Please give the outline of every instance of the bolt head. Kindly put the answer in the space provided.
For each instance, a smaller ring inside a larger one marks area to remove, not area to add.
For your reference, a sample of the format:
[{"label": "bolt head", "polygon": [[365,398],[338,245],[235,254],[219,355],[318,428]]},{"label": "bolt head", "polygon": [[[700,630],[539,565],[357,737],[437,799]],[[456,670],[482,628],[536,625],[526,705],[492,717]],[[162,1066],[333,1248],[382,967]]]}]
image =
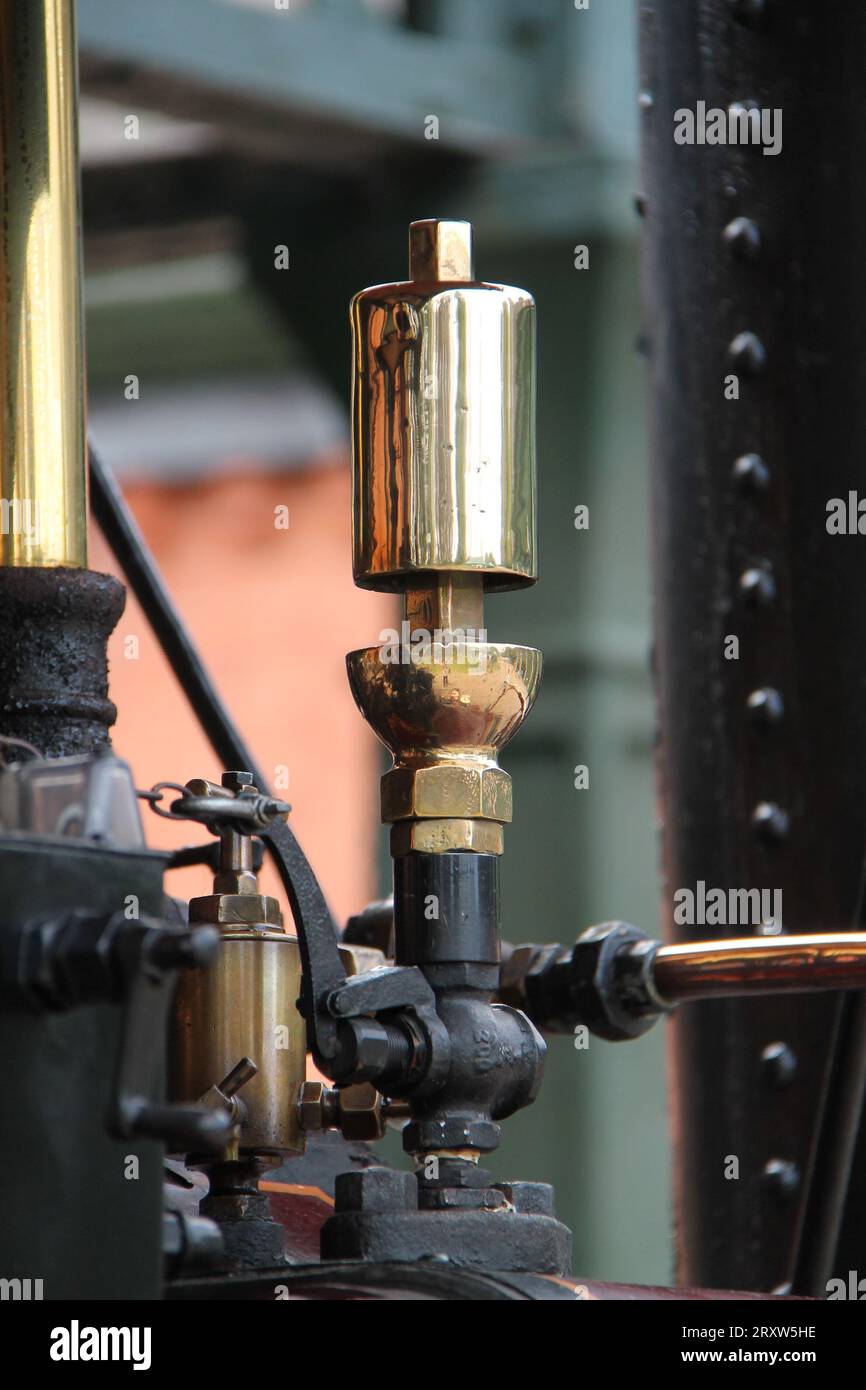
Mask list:
[{"label": "bolt head", "polygon": [[339,1110],[340,1130],[344,1138],[351,1141],[368,1141],[381,1139],[385,1132],[385,1121],[382,1111],[382,1096],[371,1083],[361,1083],[339,1089]]},{"label": "bolt head", "polygon": [[221,778],[221,785],[226,789],[237,792],[243,789],[254,785],[254,781],[253,774],[247,771],[236,771],[224,771]]},{"label": "bolt head", "polygon": [[335,1209],[336,1213],[353,1212],[376,1213],[403,1212],[417,1210],[418,1200],[417,1180],[413,1172],[376,1166],[364,1169],[360,1169],[337,1175],[335,1182]]},{"label": "bolt head", "polygon": [[308,1133],[321,1131],[325,1127],[324,1102],[327,1087],[321,1082],[315,1081],[306,1081],[301,1084],[298,1100],[298,1113],[300,1126],[304,1133]]}]

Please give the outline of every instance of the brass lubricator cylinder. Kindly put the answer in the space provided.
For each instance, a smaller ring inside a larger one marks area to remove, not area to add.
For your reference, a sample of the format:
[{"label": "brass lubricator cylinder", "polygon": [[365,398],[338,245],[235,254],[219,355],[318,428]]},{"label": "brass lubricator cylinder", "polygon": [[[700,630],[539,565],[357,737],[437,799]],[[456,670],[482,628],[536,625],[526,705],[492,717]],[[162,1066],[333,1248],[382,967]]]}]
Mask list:
[{"label": "brass lubricator cylinder", "polygon": [[[305,1026],[298,1011],[301,971],[298,940],[284,931],[278,900],[260,893],[253,865],[250,837],[228,827],[220,831],[220,868],[214,880],[214,893],[190,901],[190,926],[217,924],[223,937],[218,960],[209,970],[187,972],[178,989],[169,1044],[169,1098],[185,1102],[197,1101],[229,1108],[238,1120],[236,1135],[224,1161],[255,1162],[260,1167],[274,1166],[283,1155],[303,1151],[304,1143],[295,1102],[305,1075]],[[198,779],[186,785],[194,796],[224,795],[224,789],[255,794],[249,774],[227,773],[222,788]],[[220,1084],[230,1078],[241,1083],[237,1086]]]},{"label": "brass lubricator cylinder", "polygon": [[499,854],[512,809],[511,782],[496,760],[531,708],[541,680],[541,655],[534,648],[488,643],[483,625],[483,591],[522,587],[536,580],[535,501],[535,307],[524,290],[474,280],[469,223],[425,220],[411,225],[409,241],[410,280],[363,290],[352,303],[353,350],[354,575],[358,586],[405,593],[402,628],[346,658],[356,704],[395,759],[382,784],[382,818],[392,829],[392,853],[460,851]]},{"label": "brass lubricator cylinder", "polygon": [[85,566],[87,562],[87,500],[77,132],[77,63],[73,0],[0,0],[0,169],[3,215],[0,225],[0,493],[0,566]]}]

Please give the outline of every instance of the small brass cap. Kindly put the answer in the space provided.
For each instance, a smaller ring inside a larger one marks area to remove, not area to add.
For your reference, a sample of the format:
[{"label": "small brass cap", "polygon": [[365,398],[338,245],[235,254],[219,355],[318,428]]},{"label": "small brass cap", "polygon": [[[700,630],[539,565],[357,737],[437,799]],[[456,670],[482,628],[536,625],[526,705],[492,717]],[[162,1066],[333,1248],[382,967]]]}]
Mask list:
[{"label": "small brass cap", "polygon": [[189,905],[189,924],[212,924],[222,927],[267,927],[279,930],[284,925],[279,901],[271,896],[254,893],[231,894],[221,893],[191,899]]},{"label": "small brass cap", "polygon": [[462,818],[441,818],[443,819],[401,820],[392,825],[390,840],[392,857],[397,858],[413,852],[440,853],[455,851],[502,855],[504,847],[504,833],[502,824],[489,820]]},{"label": "small brass cap", "polygon": [[469,222],[432,219],[411,222],[409,229],[409,279],[418,282],[471,281],[473,277],[472,229]]}]

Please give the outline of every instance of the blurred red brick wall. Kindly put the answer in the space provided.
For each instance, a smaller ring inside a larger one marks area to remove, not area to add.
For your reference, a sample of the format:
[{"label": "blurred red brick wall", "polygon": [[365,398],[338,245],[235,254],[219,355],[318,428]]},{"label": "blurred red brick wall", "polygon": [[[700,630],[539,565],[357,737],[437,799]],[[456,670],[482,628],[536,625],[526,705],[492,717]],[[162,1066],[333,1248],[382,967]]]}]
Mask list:
[{"label": "blurred red brick wall", "polygon": [[[287,768],[291,820],[339,922],[374,896],[376,840],[381,833],[378,814],[379,746],[357,711],[347,686],[343,656],[353,648],[372,644],[391,619],[390,599],[357,590],[352,583],[350,483],[347,461],[341,455],[307,471],[285,474],[236,472],[181,486],[141,481],[123,488],[199,651],[265,775],[276,781],[278,768]],[[131,596],[110,645],[111,696],[120,710],[113,740],[116,751],[130,762],[139,788],[166,779],[182,783],[194,775],[217,779],[221,769],[188,708],[135,600]],[[149,843],[179,845],[201,839],[205,831],[157,819],[145,806],[143,811]],[[203,869],[173,874],[169,888],[179,897],[209,890]],[[95,569],[116,570],[103,540],[93,528],[90,564]],[[274,526],[277,507],[288,507],[289,529]]]}]

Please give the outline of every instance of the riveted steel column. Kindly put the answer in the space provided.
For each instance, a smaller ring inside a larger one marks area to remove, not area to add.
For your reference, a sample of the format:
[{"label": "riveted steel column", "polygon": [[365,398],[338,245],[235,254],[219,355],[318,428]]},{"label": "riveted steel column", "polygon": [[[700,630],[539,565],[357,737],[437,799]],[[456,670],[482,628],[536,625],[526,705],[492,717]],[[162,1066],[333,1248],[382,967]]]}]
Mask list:
[{"label": "riveted steel column", "polygon": [[[673,894],[702,880],[708,887],[781,889],[785,930],[799,932],[853,927],[866,828],[866,534],[829,535],[827,502],[857,489],[866,498],[866,257],[866,129],[862,120],[866,7],[795,0],[647,0],[641,6],[645,327],[649,370],[664,920],[668,939],[736,933],[742,928],[675,925]],[[782,1286],[788,1275],[837,1005],[829,998],[703,1003],[684,1007],[671,1029],[680,1281],[765,1290]],[[747,103],[781,113],[781,150],[767,155],[756,145],[675,142],[675,112]],[[853,1191],[837,1265],[857,1267],[849,1245],[864,1215],[863,1187]]]}]

